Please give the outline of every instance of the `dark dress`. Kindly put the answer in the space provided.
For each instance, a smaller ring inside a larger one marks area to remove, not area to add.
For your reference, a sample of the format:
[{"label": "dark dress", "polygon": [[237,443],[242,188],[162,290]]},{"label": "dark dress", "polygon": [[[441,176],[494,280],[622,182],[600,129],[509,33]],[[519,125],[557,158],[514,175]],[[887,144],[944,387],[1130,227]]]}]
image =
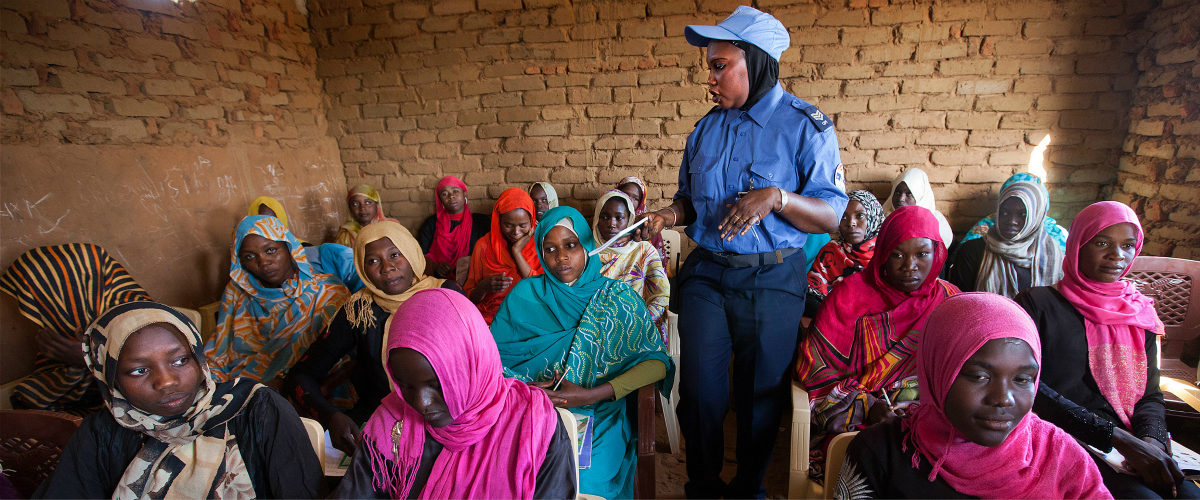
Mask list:
[{"label": "dark dress", "polygon": [[906,452],[903,448],[902,419],[896,418],[869,427],[859,433],[851,442],[847,450],[846,458],[834,488],[834,498],[844,499],[891,498],[977,498],[962,494],[955,490],[941,477],[929,482],[928,477],[932,470],[932,462],[923,456],[917,469],[912,467],[912,460],[915,449],[911,444]]},{"label": "dark dress", "polygon": [[[960,244],[948,269],[946,280],[959,287],[962,292],[970,292],[977,291],[975,285],[987,246],[985,238],[978,238]],[[1032,284],[1032,273],[1031,269],[1016,267],[1017,281],[1020,290],[1027,290]]]},{"label": "dark dress", "polygon": [[[1083,443],[1107,452],[1112,449],[1111,442],[1115,426],[1123,424],[1101,392],[1090,370],[1084,319],[1075,307],[1053,287],[1033,287],[1017,295],[1015,301],[1029,313],[1038,329],[1045,357],[1041,371],[1039,389],[1033,408],[1039,417],[1058,426]],[[1135,406],[1128,431],[1138,438],[1150,437],[1164,444],[1168,439],[1163,396],[1159,388],[1159,371],[1154,362],[1158,356],[1154,333],[1147,330],[1145,344],[1146,357],[1148,361],[1145,392]],[[1146,487],[1137,476],[1117,473],[1103,461],[1096,460],[1105,484],[1115,498],[1155,498],[1156,494]],[[1186,482],[1176,498],[1195,498],[1200,492],[1191,482]]]},{"label": "dark dress", "polygon": [[[300,408],[327,428],[331,417],[340,410],[321,393],[321,382],[344,356],[351,354],[356,361],[349,378],[358,397],[354,406],[344,412],[358,425],[363,425],[375,411],[383,397],[391,392],[391,386],[381,358],[384,334],[383,330],[390,314],[372,301],[371,310],[375,321],[372,327],[354,328],[347,319],[345,307],[340,310],[323,335],[313,342],[300,360],[291,369],[284,386],[284,393],[290,395]],[[447,280],[441,287],[463,293],[461,288],[455,281]]]},{"label": "dark dress", "polygon": [[[549,443],[543,463],[537,474],[533,499],[575,499],[577,492],[575,462],[573,456],[574,452],[569,435],[561,420],[558,420],[555,432]],[[356,453],[342,481],[332,497],[348,499],[390,499],[387,490],[377,490],[374,486],[369,453]],[[425,442],[417,472],[408,498],[413,499],[418,498],[429,479],[436,459],[444,447],[427,433]]]},{"label": "dark dress", "polygon": [[[302,423],[291,405],[275,391],[261,387],[251,398],[242,412],[229,421],[229,430],[234,434],[257,498],[317,498],[324,491],[324,474]],[[147,435],[122,427],[108,410],[88,415],[66,445],[54,472],[33,496],[37,498],[111,498],[126,469],[143,446]]]},{"label": "dark dress", "polygon": [[[436,215],[430,215],[422,224],[416,236],[417,240],[421,247],[424,253],[428,253],[432,246],[436,233],[436,225],[437,219]],[[472,213],[472,228],[468,252],[472,251],[475,247],[476,242],[490,231],[490,226],[491,222],[490,215]],[[455,229],[460,222],[452,221],[452,227]]]}]

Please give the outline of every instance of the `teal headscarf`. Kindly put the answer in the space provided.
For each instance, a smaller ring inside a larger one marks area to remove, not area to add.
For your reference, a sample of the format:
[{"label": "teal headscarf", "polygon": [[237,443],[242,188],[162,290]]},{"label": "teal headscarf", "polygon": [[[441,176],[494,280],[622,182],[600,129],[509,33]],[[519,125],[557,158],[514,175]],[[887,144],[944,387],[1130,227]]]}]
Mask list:
[{"label": "teal headscarf", "polygon": [[[556,370],[567,373],[567,379],[587,389],[605,383],[643,361],[653,359],[661,360],[669,370],[662,389],[668,395],[674,367],[642,298],[623,282],[605,277],[601,273],[602,264],[598,256],[589,256],[584,271],[570,287],[549,272],[521,280],[506,297],[491,326],[507,374],[528,382],[550,380]],[[570,219],[582,247],[590,253],[596,246],[585,217],[572,207],[557,207],[546,212],[535,232],[534,240],[543,269],[550,269],[542,255],[541,249],[547,233],[564,219]]]}]

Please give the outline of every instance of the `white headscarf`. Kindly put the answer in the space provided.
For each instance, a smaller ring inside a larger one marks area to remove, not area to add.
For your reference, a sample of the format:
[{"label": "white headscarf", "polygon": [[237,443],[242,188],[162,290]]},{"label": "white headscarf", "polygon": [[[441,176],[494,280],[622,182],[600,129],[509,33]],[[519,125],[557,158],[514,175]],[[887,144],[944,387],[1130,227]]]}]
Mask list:
[{"label": "white headscarf", "polygon": [[916,205],[930,210],[938,221],[939,225],[939,232],[945,242],[953,242],[953,233],[944,215],[937,210],[934,196],[927,173],[916,167],[907,169],[893,180],[888,198],[884,204],[885,215],[895,210],[894,203],[896,185],[904,182],[915,199]]}]

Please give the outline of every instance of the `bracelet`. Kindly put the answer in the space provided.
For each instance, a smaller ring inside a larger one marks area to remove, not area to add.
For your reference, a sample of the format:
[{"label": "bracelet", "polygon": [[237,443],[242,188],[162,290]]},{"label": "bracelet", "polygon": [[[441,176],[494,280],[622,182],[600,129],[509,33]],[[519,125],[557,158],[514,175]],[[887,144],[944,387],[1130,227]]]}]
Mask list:
[{"label": "bracelet", "polygon": [[669,228],[673,228],[678,221],[678,216],[677,212],[672,208],[674,207],[670,205],[666,208],[671,211],[673,215],[673,223],[666,227]]},{"label": "bracelet", "polygon": [[779,209],[774,212],[781,213],[786,206],[788,202],[788,197],[785,191],[781,188],[777,188],[781,196],[781,205]]}]

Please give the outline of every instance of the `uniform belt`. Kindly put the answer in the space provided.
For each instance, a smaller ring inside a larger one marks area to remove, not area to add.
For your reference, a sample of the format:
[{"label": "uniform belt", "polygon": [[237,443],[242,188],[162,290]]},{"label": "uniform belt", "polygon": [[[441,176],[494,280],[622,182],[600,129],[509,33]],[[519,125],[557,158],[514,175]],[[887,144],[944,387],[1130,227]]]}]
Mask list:
[{"label": "uniform belt", "polygon": [[770,265],[782,263],[784,259],[796,253],[799,249],[793,248],[787,248],[779,250],[754,254],[742,254],[718,252],[709,252],[711,261],[726,267],[741,268],[756,267],[766,265]]}]

